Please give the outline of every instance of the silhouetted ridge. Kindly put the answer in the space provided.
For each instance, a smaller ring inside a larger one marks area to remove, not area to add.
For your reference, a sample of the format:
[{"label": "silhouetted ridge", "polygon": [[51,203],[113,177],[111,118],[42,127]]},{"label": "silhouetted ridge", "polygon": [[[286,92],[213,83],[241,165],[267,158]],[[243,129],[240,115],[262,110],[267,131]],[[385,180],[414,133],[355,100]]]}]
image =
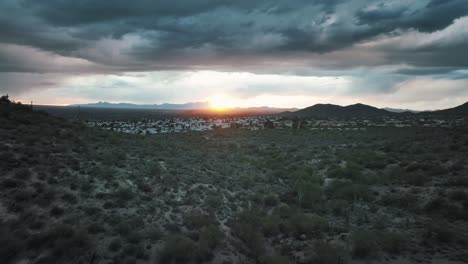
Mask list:
[{"label": "silhouetted ridge", "polygon": [[172,104],[168,103],[158,104],[143,104],[121,103],[117,103],[101,102],[96,103],[83,104],[71,105],[74,106],[91,107],[100,108],[110,108],[133,109],[152,109],[161,110],[159,109],[166,110],[182,110],[203,109],[209,109],[210,107],[209,102],[192,102],[181,104]]},{"label": "silhouetted ridge", "polygon": [[359,103],[343,107],[343,106],[328,104],[318,104],[287,114],[299,117],[326,118],[343,118],[362,117],[374,117],[391,115],[394,114],[388,111],[367,105]]},{"label": "silhouetted ridge", "polygon": [[468,116],[468,102],[465,103],[456,107],[443,110],[440,110],[431,112],[431,114],[446,115],[453,115]]}]

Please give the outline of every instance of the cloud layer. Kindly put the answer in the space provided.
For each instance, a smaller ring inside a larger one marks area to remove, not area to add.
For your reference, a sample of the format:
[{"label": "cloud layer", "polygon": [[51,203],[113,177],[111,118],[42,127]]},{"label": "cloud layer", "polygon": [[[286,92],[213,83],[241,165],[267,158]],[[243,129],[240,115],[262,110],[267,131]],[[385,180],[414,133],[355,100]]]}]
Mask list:
[{"label": "cloud layer", "polygon": [[[445,88],[465,85],[468,78],[468,0],[378,1],[354,0],[291,1],[287,0],[229,1],[222,0],[162,1],[91,0],[69,1],[4,0],[0,4],[0,73],[1,91],[25,97],[31,97],[41,91],[49,91],[51,96],[58,96],[68,89],[75,99],[94,101],[99,100],[133,101],[138,103],[146,98],[135,96],[145,91],[158,103],[162,100],[181,101],[187,99],[183,94],[195,89],[191,101],[207,98],[214,92],[206,83],[190,83],[182,88],[168,81],[164,87],[144,87],[140,84],[152,81],[159,85],[167,78],[173,80],[191,75],[205,76],[207,71],[221,74],[230,72],[240,75],[229,81],[237,89],[230,89],[221,77],[215,85],[220,92],[246,99],[261,95],[307,97],[351,99],[371,102],[381,98],[401,98],[390,102],[394,106],[403,105],[406,101],[397,94],[413,94],[412,100],[417,104],[431,108],[425,99],[418,98],[417,93],[407,92],[415,86],[409,83],[427,84],[423,80],[435,80],[440,86],[430,86],[435,94],[443,93],[446,103],[468,100],[467,94]],[[122,76],[134,78],[135,74],[140,76],[141,83],[107,83]],[[340,82],[325,85],[320,78],[346,80],[346,90]],[[77,83],[80,78],[91,80],[85,88]],[[313,84],[309,81],[302,83],[301,76],[315,78]]]}]

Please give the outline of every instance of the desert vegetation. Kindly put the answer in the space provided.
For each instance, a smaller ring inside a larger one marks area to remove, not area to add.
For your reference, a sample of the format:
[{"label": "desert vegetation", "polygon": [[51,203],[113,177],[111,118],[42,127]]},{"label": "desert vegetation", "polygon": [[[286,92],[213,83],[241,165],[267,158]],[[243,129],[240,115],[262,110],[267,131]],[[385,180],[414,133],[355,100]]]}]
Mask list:
[{"label": "desert vegetation", "polygon": [[0,257],[3,263],[352,263],[366,262],[391,263],[430,263],[434,258],[466,264],[468,236],[468,132],[466,128],[396,128],[378,127],[356,132],[293,130],[265,130],[253,131],[234,129],[146,136],[123,134],[100,130],[28,110],[22,109],[0,117],[0,186],[1,190]]}]

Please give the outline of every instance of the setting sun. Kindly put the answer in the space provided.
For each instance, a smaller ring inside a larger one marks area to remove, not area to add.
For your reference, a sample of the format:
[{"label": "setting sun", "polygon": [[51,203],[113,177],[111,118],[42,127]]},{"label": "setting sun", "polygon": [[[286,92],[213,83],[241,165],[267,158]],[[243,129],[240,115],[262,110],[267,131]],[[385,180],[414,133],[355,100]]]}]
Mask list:
[{"label": "setting sun", "polygon": [[211,108],[216,111],[223,111],[232,108],[237,107],[237,103],[235,99],[229,96],[225,95],[216,95],[212,97],[211,97],[208,99],[210,103]]}]

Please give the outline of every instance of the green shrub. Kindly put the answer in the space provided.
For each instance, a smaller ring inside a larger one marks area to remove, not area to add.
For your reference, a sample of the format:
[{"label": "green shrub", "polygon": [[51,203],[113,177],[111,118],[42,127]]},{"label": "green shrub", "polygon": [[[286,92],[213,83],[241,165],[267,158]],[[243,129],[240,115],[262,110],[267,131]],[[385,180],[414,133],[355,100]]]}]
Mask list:
[{"label": "green shrub", "polygon": [[343,168],[339,166],[334,166],[333,168],[329,169],[328,174],[327,172],[329,178],[337,178],[346,179],[354,181],[358,181],[362,180],[363,177],[362,172],[363,168],[359,165],[355,163],[351,162],[347,162],[345,167]]},{"label": "green shrub", "polygon": [[205,198],[205,202],[210,211],[213,211],[220,208],[222,206],[223,202],[223,196],[221,195],[208,195],[206,199]]},{"label": "green shrub", "polygon": [[197,256],[198,261],[206,261],[210,260],[213,256],[213,251],[218,244],[219,246],[224,238],[224,234],[218,227],[213,225],[209,225],[202,228],[200,232],[198,243]]},{"label": "green shrub", "polygon": [[316,208],[321,205],[320,204],[321,198],[323,193],[321,187],[316,183],[304,183],[303,185],[299,186],[297,190],[299,202],[299,204],[302,208],[307,209],[311,209]]},{"label": "green shrub", "polygon": [[35,192],[29,189],[19,189],[14,193],[14,197],[15,201],[19,203],[23,202],[27,202],[33,199],[33,197],[35,194]]},{"label": "green shrub", "polygon": [[386,231],[388,232],[383,232],[379,233],[379,243],[381,248],[386,252],[393,254],[400,254],[406,247],[406,243],[407,239],[403,234],[395,232],[390,232]]},{"label": "green shrub", "polygon": [[115,252],[119,251],[122,247],[122,243],[120,239],[116,238],[114,238],[114,240],[113,238],[109,244],[108,249],[113,252]]},{"label": "green shrub", "polygon": [[343,264],[347,263],[348,258],[346,255],[346,250],[342,247],[332,244],[321,241],[316,243],[310,255],[309,263],[318,264]]},{"label": "green shrub", "polygon": [[402,167],[395,165],[391,165],[393,166],[389,166],[385,173],[385,177],[384,181],[387,183],[403,183],[406,179],[407,172],[401,168]]},{"label": "green shrub", "polygon": [[196,255],[197,249],[195,242],[188,238],[184,236],[178,235],[172,235],[166,239],[162,248],[159,253],[159,259],[160,263],[187,263],[194,259]]},{"label": "green shrub", "polygon": [[24,168],[21,168],[15,171],[15,178],[22,180],[26,180],[30,178],[31,177],[31,173],[28,169]]},{"label": "green shrub", "polygon": [[165,227],[166,231],[170,232],[171,233],[176,234],[181,232],[181,226],[178,224],[174,222],[168,222],[170,223],[166,223],[164,227]]},{"label": "green shrub", "polygon": [[91,168],[90,173],[93,177],[105,179],[109,180],[113,178],[117,174],[117,170],[115,167],[111,166],[95,166]]},{"label": "green shrub", "polygon": [[163,231],[161,229],[159,225],[152,225],[146,232],[147,238],[149,238],[152,242],[156,242],[156,241],[160,240],[163,235]]},{"label": "green shrub", "polygon": [[264,202],[265,206],[272,207],[277,205],[278,201],[277,196],[273,194],[270,194],[264,197]]},{"label": "green shrub", "polygon": [[80,179],[79,177],[79,182],[78,182],[80,190],[85,193],[89,193],[93,191],[93,184],[91,180],[83,177],[81,177]]},{"label": "green shrub", "polygon": [[439,213],[443,211],[447,208],[448,205],[446,200],[441,197],[438,196],[438,197],[433,198],[425,205],[423,209],[428,213],[432,213],[431,214],[435,213]]},{"label": "green shrub", "polygon": [[84,208],[83,206],[83,211],[89,216],[99,216],[101,215],[103,210],[102,209],[101,207],[93,206],[85,206]]},{"label": "green shrub", "polygon": [[383,230],[388,227],[389,223],[389,219],[387,215],[381,214],[380,214],[375,217],[373,225],[375,229],[379,230]]},{"label": "green shrub", "polygon": [[143,246],[132,244],[128,244],[122,249],[122,253],[121,254],[125,256],[135,257],[139,259],[143,259],[146,260],[150,257],[145,253],[145,250]]},{"label": "green shrub", "polygon": [[162,171],[160,163],[157,161],[153,161],[149,162],[146,169],[149,176],[155,177],[159,177],[161,175]]},{"label": "green shrub", "polygon": [[449,179],[448,184],[453,186],[460,187],[468,187],[468,176],[466,175],[456,175],[458,176],[453,176]]},{"label": "green shrub", "polygon": [[360,184],[354,184],[350,182],[346,181],[333,181],[331,185],[327,189],[328,194],[332,197],[336,199],[343,199],[348,201],[361,200],[369,201],[372,196],[368,186]]},{"label": "green shrub", "polygon": [[291,259],[285,256],[278,255],[274,254],[274,255],[265,256],[261,256],[259,259],[259,263],[262,264],[292,264],[293,262]]},{"label": "green shrub", "polygon": [[468,193],[462,190],[454,190],[450,192],[449,195],[448,195],[451,200],[457,201],[461,201],[468,200]]},{"label": "green shrub", "polygon": [[355,230],[352,234],[351,238],[352,244],[352,253],[354,257],[359,258],[367,258],[375,256],[379,252],[378,239],[377,234],[371,231],[364,229],[359,230]]},{"label": "green shrub", "polygon": [[388,163],[386,159],[385,158],[384,154],[380,154],[373,151],[370,151],[365,149],[363,150],[359,149],[354,151],[350,153],[351,159],[360,165],[370,169],[383,169]]},{"label": "green shrub", "polygon": [[132,230],[131,232],[127,233],[125,237],[127,241],[133,244],[138,244],[143,238],[142,234],[141,232],[136,230]]},{"label": "green shrub", "polygon": [[237,216],[232,229],[235,236],[237,237],[245,243],[246,247],[251,255],[256,258],[262,255],[265,249],[264,239],[259,229],[261,225],[261,219],[258,213],[252,210],[244,210]]},{"label": "green shrub", "polygon": [[406,172],[415,172],[422,169],[422,168],[421,164],[420,164],[416,162],[413,162],[410,164],[405,168]]},{"label": "green shrub", "polygon": [[60,207],[56,206],[54,206],[50,211],[50,215],[54,217],[59,217],[63,215],[64,211],[64,209]]},{"label": "green shrub", "polygon": [[59,224],[61,225],[53,226],[50,230],[48,236],[51,238],[58,238],[56,239],[65,238],[69,238],[74,236],[75,234],[75,232],[72,226],[64,224]]},{"label": "green shrub", "polygon": [[279,228],[279,226],[281,222],[281,218],[276,214],[273,214],[262,219],[262,231],[265,236],[269,237],[278,235],[280,231]]},{"label": "green shrub", "polygon": [[87,231],[92,234],[96,234],[101,233],[105,231],[105,229],[103,225],[97,222],[92,222],[94,223],[89,224],[87,228]]},{"label": "green shrub", "polygon": [[114,191],[114,195],[120,202],[124,203],[129,201],[133,199],[136,195],[128,186],[120,186]]},{"label": "green shrub", "polygon": [[426,172],[419,171],[415,171],[417,172],[408,173],[406,176],[406,182],[411,185],[420,186],[422,186],[429,182],[430,182],[431,178],[424,173]]},{"label": "green shrub", "polygon": [[[127,258],[126,256],[123,263],[126,264],[137,264],[137,259],[135,257],[131,256],[127,256]],[[119,263],[119,261],[116,261],[116,263]]]},{"label": "green shrub", "polygon": [[61,198],[62,198],[62,200],[71,204],[76,204],[78,202],[78,198],[75,194],[68,192],[67,192],[63,194]]},{"label": "green shrub", "polygon": [[416,195],[409,193],[387,193],[382,196],[380,201],[382,205],[386,206],[390,206],[407,209],[413,208],[417,205],[418,199],[417,195]]},{"label": "green shrub", "polygon": [[327,208],[329,208],[333,214],[337,216],[341,216],[345,215],[349,208],[349,202],[345,200],[341,199],[333,199],[328,201]]},{"label": "green shrub", "polygon": [[297,209],[291,207],[285,204],[281,204],[279,207],[275,208],[274,213],[278,215],[281,219],[284,219],[289,218],[296,213]]},{"label": "green shrub", "polygon": [[297,237],[300,237],[301,235],[305,235],[309,237],[321,237],[324,231],[328,228],[328,224],[322,217],[314,215],[310,215],[302,213],[303,212],[298,212],[291,217],[287,223],[287,228],[291,233]]},{"label": "green shrub", "polygon": [[224,238],[224,233],[217,226],[213,225],[209,225],[202,228],[200,232],[199,241],[199,245],[207,248],[212,249],[219,245]]},{"label": "green shrub", "polygon": [[132,231],[138,230],[144,226],[144,222],[141,216],[137,215],[132,218],[125,220],[120,219],[122,218],[117,218],[115,219],[119,221],[116,224],[115,229],[120,235],[125,236],[129,235]]},{"label": "green shrub", "polygon": [[114,151],[107,151],[103,153],[100,157],[103,164],[109,166],[117,166],[121,167],[118,165],[124,164],[124,162],[126,158],[126,153],[122,151],[116,150],[112,150]]},{"label": "green shrub", "polygon": [[455,234],[453,230],[448,226],[448,223],[441,219],[433,219],[428,222],[427,226],[427,230],[428,234],[434,238],[439,242],[444,243],[448,243],[452,242],[455,238]]},{"label": "green shrub", "polygon": [[24,182],[16,179],[13,179],[7,178],[2,181],[2,187],[8,189],[12,189],[20,187],[24,185]]},{"label": "green shrub", "polygon": [[66,225],[60,225],[50,230],[46,237],[47,238],[43,241],[47,241],[45,245],[48,245],[52,247],[52,256],[57,260],[63,260],[61,262],[65,263],[69,260],[80,258],[90,248],[91,244],[91,240],[84,231],[79,228]]},{"label": "green shrub", "polygon": [[207,226],[215,223],[214,220],[214,216],[210,215],[204,213],[199,210],[193,210],[183,215],[183,221],[186,227],[191,230],[195,229],[199,229],[205,226]]},{"label": "green shrub", "polygon": [[2,227],[0,227],[0,259],[5,263],[9,263],[23,250],[24,246],[22,241],[15,235],[9,232]]}]

